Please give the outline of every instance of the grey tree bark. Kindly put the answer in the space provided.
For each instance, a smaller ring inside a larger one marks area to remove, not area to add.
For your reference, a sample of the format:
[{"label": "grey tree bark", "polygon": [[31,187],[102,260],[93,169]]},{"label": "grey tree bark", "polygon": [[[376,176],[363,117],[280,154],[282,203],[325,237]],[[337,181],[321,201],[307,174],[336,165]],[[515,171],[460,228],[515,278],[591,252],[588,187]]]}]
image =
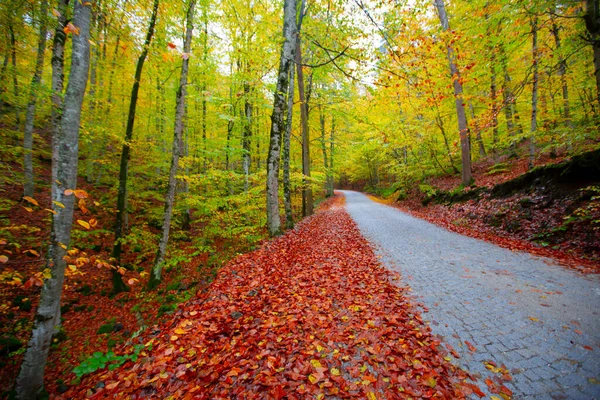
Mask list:
[{"label": "grey tree bark", "polygon": [[[70,0],[60,0],[57,5],[57,10],[60,14],[57,18],[57,24],[54,35],[51,65],[52,63],[52,93],[51,98],[52,104],[51,113],[52,135],[52,165],[58,165],[59,159],[59,142],[60,124],[62,116],[63,100],[64,72],[64,48],[66,43],[67,37],[64,31],[66,24],[66,14],[68,5]],[[51,184],[52,198],[57,198],[59,194],[54,191],[58,186]],[[56,175],[57,172],[56,168],[52,168],[52,182],[56,182],[58,179]]]},{"label": "grey tree bark", "polygon": [[[461,147],[461,159],[462,169],[461,176],[463,185],[471,185],[473,178],[471,168],[470,148],[469,133],[463,99],[463,92],[462,85],[460,81],[460,74],[456,65],[454,50],[449,44],[447,47],[447,56],[449,63],[451,78],[453,82],[454,93]],[[443,0],[434,0],[442,27],[444,31],[449,31],[449,24],[447,15],[445,9]]]},{"label": "grey tree bark", "polygon": [[294,228],[293,213],[291,199],[290,163],[290,156],[291,134],[293,119],[294,89],[294,83],[295,65],[293,62],[290,67],[289,76],[289,86],[287,108],[287,117],[283,140],[283,187],[284,199],[285,219],[286,221],[285,226],[288,230]]},{"label": "grey tree bark", "polygon": [[271,117],[271,125],[269,147],[267,162],[267,180],[266,184],[267,196],[267,227],[270,235],[273,236],[281,234],[281,225],[279,211],[279,169],[281,146],[281,137],[285,127],[284,116],[290,66],[293,63],[295,46],[294,39],[296,23],[296,0],[284,0],[284,12],[283,31],[284,41],[282,47],[278,71],[277,83],[274,95],[273,106],[273,111]]},{"label": "grey tree bark", "polygon": [[33,149],[33,133],[36,104],[43,71],[46,42],[47,32],[47,22],[48,4],[47,0],[42,0],[40,6],[40,13],[38,45],[34,74],[31,82],[29,100],[27,106],[24,130],[24,140],[23,144],[24,156],[23,164],[24,170],[24,196],[34,197],[34,177],[32,153]]},{"label": "grey tree bark", "polygon": [[[143,48],[137,62],[131,96],[125,136],[122,150],[120,163],[119,182],[115,228],[115,236],[112,255],[118,265],[120,261],[122,250],[122,239],[126,222],[127,184],[130,153],[130,144],[133,136],[133,132],[139,88],[143,68],[148,52],[154,32],[158,10],[159,0],[154,0],[152,13],[147,34]],[[113,292],[117,293],[128,290],[122,279],[121,274],[113,268],[112,273]]]},{"label": "grey tree bark", "polygon": [[[552,25],[551,30],[556,44],[555,52],[559,54],[558,73],[561,82],[563,102],[563,111],[564,125],[569,130],[567,142],[567,148],[569,152],[572,151],[572,137],[571,130],[573,126],[571,119],[569,96],[569,92],[567,80],[567,61],[561,53],[561,42],[560,38],[559,27],[556,22],[556,18],[552,12],[551,14],[551,19]],[[557,8],[555,4],[553,8]]]},{"label": "grey tree bark", "polygon": [[534,165],[536,149],[535,144],[535,135],[537,128],[537,111],[539,79],[539,74],[538,69],[539,59],[537,38],[538,30],[538,19],[536,15],[531,21],[532,33],[532,54],[533,70],[532,93],[532,104],[531,119],[529,143],[529,154],[528,169],[532,169]]},{"label": "grey tree bark", "polygon": [[[57,142],[58,148],[58,163],[51,167],[56,170],[57,180],[52,182],[53,188],[53,208],[55,212],[52,218],[51,239],[48,252],[47,268],[51,269],[51,278],[44,280],[31,338],[28,344],[16,383],[17,399],[35,399],[43,387],[44,370],[52,337],[59,313],[66,263],[64,259],[70,240],[75,198],[72,194],[64,194],[67,189],[75,190],[77,181],[78,145],[81,110],[88,77],[90,51],[89,34],[90,26],[91,2],[86,2],[86,6],[76,0],[73,19],[73,23],[79,30],[79,35],[73,35],[72,58],[70,75],[64,102],[63,113]],[[59,207],[55,202],[62,203],[64,208]]]},{"label": "grey tree bark", "polygon": [[[183,57],[179,86],[176,96],[176,105],[174,135],[172,153],[172,159],[169,173],[169,177],[165,202],[161,237],[147,288],[150,290],[155,288],[161,282],[161,275],[166,253],[166,249],[168,242],[176,189],[177,183],[176,176],[179,166],[179,159],[183,154],[184,149],[183,136],[185,123],[184,119],[186,104],[189,64],[189,57]],[[193,33],[193,22],[196,4],[196,0],[190,0],[187,13],[186,22],[186,30],[183,49],[183,53],[189,55]]]},{"label": "grey tree bark", "polygon": [[252,125],[252,119],[253,107],[250,97],[251,93],[250,86],[247,82],[244,85],[244,118],[242,138],[243,156],[242,162],[245,181],[244,182],[244,192],[247,193],[249,188],[249,180],[251,157],[251,147]]}]

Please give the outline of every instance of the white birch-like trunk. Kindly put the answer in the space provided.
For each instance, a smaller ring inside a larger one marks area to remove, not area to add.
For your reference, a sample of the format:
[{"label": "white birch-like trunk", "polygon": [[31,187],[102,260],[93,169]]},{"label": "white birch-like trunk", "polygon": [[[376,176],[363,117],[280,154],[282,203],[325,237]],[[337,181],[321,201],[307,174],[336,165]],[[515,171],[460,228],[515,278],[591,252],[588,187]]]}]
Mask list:
[{"label": "white birch-like trunk", "polygon": [[267,227],[270,235],[274,236],[281,233],[281,225],[279,213],[279,167],[281,147],[281,137],[285,128],[284,117],[285,105],[288,88],[288,79],[290,67],[294,60],[295,43],[294,38],[296,22],[296,0],[284,0],[284,18],[283,31],[284,41],[281,52],[276,89],[274,94],[273,109],[271,117],[271,126],[269,148],[267,163]]},{"label": "white birch-like trunk", "polygon": [[[53,209],[55,213],[52,218],[51,239],[48,253],[52,256],[47,260],[47,266],[51,271],[51,278],[44,280],[31,338],[27,347],[16,383],[17,399],[34,399],[43,387],[44,371],[52,337],[59,313],[66,264],[64,257],[69,246],[75,197],[71,195],[65,195],[65,189],[76,190],[78,155],[78,140],[82,105],[88,76],[90,51],[89,34],[92,3],[87,1],[86,6],[76,0],[73,23],[79,30],[79,35],[73,35],[72,58],[70,76],[64,101],[63,113],[57,142],[58,152],[58,162],[51,167],[56,170],[57,180],[52,182],[53,188]],[[65,208],[59,207],[55,202],[61,203]]]}]

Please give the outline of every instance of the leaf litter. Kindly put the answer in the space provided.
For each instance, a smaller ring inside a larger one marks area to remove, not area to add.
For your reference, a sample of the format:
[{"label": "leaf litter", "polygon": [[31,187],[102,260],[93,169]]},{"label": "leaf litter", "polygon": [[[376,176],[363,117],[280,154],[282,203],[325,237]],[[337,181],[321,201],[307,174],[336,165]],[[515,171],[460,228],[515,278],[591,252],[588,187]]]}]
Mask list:
[{"label": "leaf litter", "polygon": [[331,398],[432,398],[461,399],[474,393],[480,396],[484,393],[475,385],[465,381],[471,377],[452,363],[448,352],[422,321],[416,307],[409,301],[408,288],[392,284],[393,274],[381,266],[371,248],[343,208],[343,197],[337,196],[324,203],[316,214],[302,222],[292,231],[267,243],[258,250],[238,257],[221,269],[214,282],[193,299],[179,306],[171,321],[147,330],[138,339],[147,346],[136,363],[129,361],[113,371],[103,370],[84,377],[79,385],[64,393],[62,398],[178,398],[183,399],[270,398],[274,399]]}]

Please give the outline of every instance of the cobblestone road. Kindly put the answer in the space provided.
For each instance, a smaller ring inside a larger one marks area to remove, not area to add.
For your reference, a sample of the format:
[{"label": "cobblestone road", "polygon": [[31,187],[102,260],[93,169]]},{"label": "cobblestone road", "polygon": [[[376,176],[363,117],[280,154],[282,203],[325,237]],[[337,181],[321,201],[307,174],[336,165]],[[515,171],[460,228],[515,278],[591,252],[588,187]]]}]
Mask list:
[{"label": "cobblestone road", "polygon": [[[371,241],[386,266],[401,273],[403,283],[411,287],[415,298],[429,310],[423,317],[431,326],[433,333],[438,334],[460,354],[457,364],[480,378],[477,383],[491,397],[483,379],[494,377],[496,373],[486,368],[485,361],[492,360],[499,366],[503,363],[512,374],[513,381],[505,385],[513,391],[515,399],[600,399],[600,275],[585,276],[556,265],[549,260],[535,257],[525,253],[518,253],[448,231],[387,206],[376,203],[361,193],[345,191],[348,211],[358,225],[364,236]],[[470,351],[467,341],[477,349]]]}]

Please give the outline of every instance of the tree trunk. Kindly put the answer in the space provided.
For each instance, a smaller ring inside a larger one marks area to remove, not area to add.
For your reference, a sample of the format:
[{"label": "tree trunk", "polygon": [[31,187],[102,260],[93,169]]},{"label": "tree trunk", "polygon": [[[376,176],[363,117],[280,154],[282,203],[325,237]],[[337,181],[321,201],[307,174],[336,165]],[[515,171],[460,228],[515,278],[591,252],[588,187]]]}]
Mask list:
[{"label": "tree trunk", "polygon": [[[179,159],[183,154],[183,145],[184,117],[186,104],[187,86],[187,81],[189,66],[189,58],[183,58],[179,87],[176,96],[176,108],[172,158],[165,202],[162,230],[162,234],[150,277],[147,288],[150,290],[154,289],[160,283],[162,269],[166,253],[166,249],[168,242],[177,182],[176,175],[178,168]],[[190,0],[186,21],[186,31],[183,50],[184,55],[190,53],[193,30],[193,21],[196,3],[196,0]]]},{"label": "tree trunk", "polygon": [[[112,256],[115,260],[116,264],[120,266],[122,249],[122,241],[124,230],[126,207],[128,168],[130,153],[130,147],[133,135],[133,130],[139,89],[142,72],[145,60],[147,56],[154,32],[158,10],[159,0],[154,0],[153,9],[148,30],[143,48],[137,62],[133,85],[131,95],[125,137],[122,150],[120,163],[119,182],[115,228],[115,238],[112,252]],[[127,286],[123,282],[120,274],[117,269],[112,269],[113,292],[117,293],[128,290]]]},{"label": "tree trunk", "polygon": [[[455,62],[454,49],[449,44],[447,47],[447,56],[450,68],[451,78],[453,82],[456,110],[457,114],[461,148],[462,172],[462,184],[466,186],[471,184],[473,180],[471,168],[469,133],[463,101],[463,91],[459,72]],[[449,27],[448,18],[445,9],[443,0],[435,0],[435,4],[442,27],[444,31],[448,31]]]},{"label": "tree trunk", "polygon": [[475,115],[475,111],[472,102],[469,102],[469,107],[473,121],[476,133],[476,140],[478,145],[479,155],[480,157],[484,157],[486,156],[486,152],[481,133],[481,127],[480,127]]},{"label": "tree trunk", "polygon": [[302,63],[300,39],[298,36],[296,43],[296,56],[298,88],[300,106],[302,141],[302,167],[303,177],[302,200],[302,215],[305,217],[313,214],[313,200],[310,176],[310,136],[308,124],[308,105],[305,94],[304,79]]},{"label": "tree trunk", "polygon": [[40,11],[40,22],[37,54],[34,74],[32,80],[30,90],[30,94],[26,112],[23,147],[24,153],[24,160],[23,164],[24,170],[24,196],[34,197],[34,177],[32,153],[33,149],[33,136],[34,120],[37,98],[43,70],[46,43],[47,29],[47,20],[48,4],[47,0],[42,0]]},{"label": "tree trunk", "polygon": [[[90,49],[89,38],[91,6],[76,1],[73,22],[79,29],[79,35],[73,35],[72,61],[69,81],[65,97],[63,113],[58,140],[59,162],[52,167],[56,170],[57,181],[52,181],[53,189],[53,208],[55,212],[52,217],[51,240],[48,252],[47,268],[51,269],[51,278],[45,280],[40,297],[40,302],[36,312],[34,326],[16,383],[17,399],[35,399],[43,387],[44,370],[59,311],[66,264],[64,257],[69,245],[75,196],[63,193],[68,189],[75,190],[77,182],[78,140],[82,104],[88,76]],[[64,208],[58,207],[57,202],[63,204]]]},{"label": "tree trunk", "polygon": [[267,228],[271,236],[279,235],[281,232],[279,210],[279,197],[278,193],[279,183],[279,178],[280,146],[282,133],[285,129],[284,116],[286,97],[288,89],[288,79],[290,67],[294,60],[296,15],[296,0],[284,0],[284,15],[283,32],[284,40],[281,51],[276,88],[274,93],[273,110],[271,117],[271,124],[269,148],[267,162],[267,180],[266,184],[267,196]]},{"label": "tree trunk", "polygon": [[593,52],[594,74],[596,82],[596,99],[600,105],[600,0],[586,0],[587,8],[587,12],[584,18],[587,30],[589,34],[588,39],[591,43],[593,48]]},{"label": "tree trunk", "polygon": [[556,19],[553,12],[551,15],[552,26],[551,30],[555,41],[556,48],[555,52],[559,54],[558,72],[560,79],[562,89],[563,105],[563,112],[564,124],[568,131],[567,148],[570,153],[572,150],[572,133],[573,125],[571,119],[571,115],[569,101],[569,93],[567,79],[567,64],[565,59],[561,53],[561,44],[558,25],[556,23]]},{"label": "tree trunk", "polygon": [[533,17],[531,22],[532,32],[532,53],[533,71],[532,94],[532,103],[531,122],[529,144],[529,154],[528,169],[532,169],[534,165],[536,149],[535,148],[535,135],[537,128],[537,109],[539,80],[538,63],[538,49],[537,38],[538,26],[537,28],[538,21],[537,16]]},{"label": "tree trunk", "polygon": [[[64,28],[66,25],[66,14],[68,5],[70,0],[59,0],[57,7],[59,14],[57,18],[57,26],[54,34],[52,56],[51,62],[52,66],[52,91],[51,98],[52,104],[51,113],[52,135],[52,165],[58,165],[59,161],[59,138],[63,104],[64,66],[64,50],[67,38]],[[51,187],[53,200],[60,195],[55,190],[58,186],[53,184],[59,180],[56,175],[57,169],[52,167],[52,182]]]},{"label": "tree trunk", "polygon": [[333,196],[334,192],[334,177],[333,173],[334,163],[334,146],[335,124],[335,119],[336,118],[332,117],[332,123],[330,135],[330,143],[329,170],[328,179],[329,183],[328,188],[328,192],[329,196]]},{"label": "tree trunk", "polygon": [[287,108],[287,117],[283,140],[283,182],[284,206],[286,219],[285,228],[290,229],[294,228],[293,213],[291,199],[290,165],[290,150],[291,134],[293,118],[294,90],[294,83],[295,65],[293,62],[290,66],[289,77],[289,86]]},{"label": "tree trunk", "polygon": [[495,47],[490,49],[491,58],[490,59],[490,98],[491,102],[492,124],[492,142],[493,144],[492,148],[494,163],[499,163],[498,138],[498,107],[497,103],[496,62],[496,51]]},{"label": "tree trunk", "polygon": [[17,130],[21,129],[20,128],[20,115],[19,92],[19,87],[17,71],[16,46],[16,40],[13,26],[12,21],[9,21],[10,44],[11,46],[11,60],[13,71],[13,86],[14,102],[16,126]]},{"label": "tree trunk", "polygon": [[251,157],[251,147],[252,125],[252,104],[249,98],[250,94],[250,87],[248,83],[244,83],[244,94],[245,98],[244,103],[244,114],[245,120],[243,126],[242,140],[243,154],[243,158],[242,162],[245,181],[244,182],[244,192],[247,193],[249,188],[249,180]]}]

